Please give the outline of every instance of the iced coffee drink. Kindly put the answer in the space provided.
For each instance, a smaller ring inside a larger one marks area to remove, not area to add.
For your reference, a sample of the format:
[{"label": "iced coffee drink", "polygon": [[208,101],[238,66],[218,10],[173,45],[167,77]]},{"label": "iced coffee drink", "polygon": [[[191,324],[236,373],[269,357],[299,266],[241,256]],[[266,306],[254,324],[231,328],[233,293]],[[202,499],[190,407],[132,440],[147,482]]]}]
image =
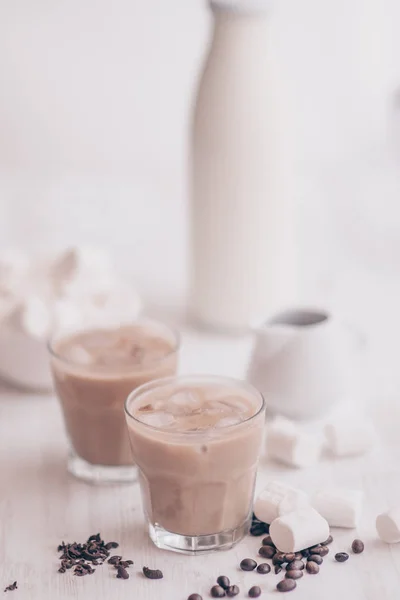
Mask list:
[{"label": "iced coffee drink", "polygon": [[255,479],[263,432],[265,413],[264,401],[260,393],[248,384],[231,379],[217,377],[192,376],[169,378],[144,385],[129,396],[126,403],[126,415],[133,456],[138,467],[144,510],[152,540],[158,547],[189,553],[232,547],[247,531],[251,516]]},{"label": "iced coffee drink", "polygon": [[130,481],[136,477],[136,470],[133,464],[123,407],[127,395],[138,386],[157,378],[175,374],[177,366],[177,349],[178,343],[176,334],[160,323],[145,320],[132,324],[113,328],[84,330],[61,336],[53,340],[50,345],[52,370],[56,391],[60,401],[71,446],[69,469],[76,476],[93,481],[104,482]]}]

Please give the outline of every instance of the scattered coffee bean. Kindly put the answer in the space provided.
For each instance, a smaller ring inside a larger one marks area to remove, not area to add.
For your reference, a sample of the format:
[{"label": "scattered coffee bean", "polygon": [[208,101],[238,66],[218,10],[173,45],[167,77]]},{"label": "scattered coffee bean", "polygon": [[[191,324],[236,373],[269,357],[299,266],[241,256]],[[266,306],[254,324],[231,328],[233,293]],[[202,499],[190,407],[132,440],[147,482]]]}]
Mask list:
[{"label": "scattered coffee bean", "polygon": [[352,544],[352,550],[355,554],[359,554],[363,552],[364,550],[364,543],[359,539],[355,539]]},{"label": "scattered coffee bean", "polygon": [[303,570],[305,567],[304,562],[299,560],[295,560],[293,561],[287,565],[286,570]]},{"label": "scattered coffee bean", "polygon": [[156,570],[149,569],[148,567],[143,567],[143,573],[146,578],[151,579],[161,579],[163,578],[163,574],[161,570],[156,569]]},{"label": "scattered coffee bean", "polygon": [[216,581],[217,581],[217,584],[220,585],[223,589],[227,589],[230,585],[230,581],[228,577],[224,576],[219,576]]},{"label": "scattered coffee bean", "polygon": [[274,569],[275,574],[279,574],[282,570],[282,569],[281,565],[276,565]]},{"label": "scattered coffee bean", "polygon": [[259,555],[263,557],[264,558],[270,559],[273,558],[276,553],[276,549],[271,546],[267,545],[263,546],[261,546],[259,550]]},{"label": "scattered coffee bean", "polygon": [[279,592],[287,592],[291,591],[295,589],[297,585],[295,580],[291,579],[284,579],[278,583],[276,587]]},{"label": "scattered coffee bean", "polygon": [[300,552],[296,552],[298,553],[295,553],[295,560],[302,560],[303,556],[304,555]]},{"label": "scattered coffee bean", "polygon": [[329,537],[325,541],[321,543],[322,546],[326,546],[332,543],[333,542],[333,538],[330,534]]},{"label": "scattered coffee bean", "polygon": [[240,568],[245,571],[253,571],[257,566],[257,564],[255,560],[248,558],[244,559],[243,559],[240,564]]},{"label": "scattered coffee bean", "polygon": [[89,536],[86,542],[82,544],[74,542],[70,543],[62,542],[57,548],[60,553],[61,551],[59,572],[64,573],[69,569],[74,568],[74,575],[81,577],[96,572],[92,567],[102,564],[110,554],[109,550],[118,546],[117,542],[110,542],[106,544],[102,539],[99,533]]},{"label": "scattered coffee bean", "polygon": [[318,545],[311,548],[310,549],[310,555],[315,554],[317,554],[323,557],[327,555],[329,552],[329,548],[326,546],[322,545]]},{"label": "scattered coffee bean", "polygon": [[[295,560],[296,560],[296,554],[292,553],[287,553],[286,555],[285,553],[285,558],[286,562],[290,563],[291,562]],[[300,561],[302,557],[303,556],[300,556]]]},{"label": "scattered coffee bean", "polygon": [[302,576],[303,578],[303,571],[301,570],[287,570],[285,576],[286,578],[296,580],[301,578]]},{"label": "scattered coffee bean", "polygon": [[119,547],[119,544],[116,542],[110,542],[106,544],[105,547],[108,550],[115,549]]},{"label": "scattered coffee bean", "polygon": [[61,566],[58,570],[59,573],[64,573],[66,572],[66,568],[62,566],[62,568]]},{"label": "scattered coffee bean", "polygon": [[10,591],[14,591],[14,590],[18,589],[17,582],[18,581],[14,581],[13,583],[9,585],[5,588],[4,592]]},{"label": "scattered coffee bean", "polygon": [[253,523],[250,528],[250,533],[252,536],[259,537],[263,535],[268,532],[265,527],[264,523],[259,522],[257,523]]},{"label": "scattered coffee bean", "polygon": [[211,589],[211,591],[210,592],[212,597],[216,598],[220,598],[225,597],[225,591],[222,587],[218,585],[214,585]]},{"label": "scattered coffee bean", "polygon": [[308,561],[314,562],[318,565],[321,565],[323,562],[323,558],[319,555],[312,554],[308,559]]},{"label": "scattered coffee bean", "polygon": [[234,586],[229,586],[226,590],[226,595],[229,597],[233,597],[239,594],[240,592],[240,590],[238,586],[236,585],[232,585]]},{"label": "scattered coffee bean", "polygon": [[335,560],[339,562],[345,562],[348,560],[349,556],[346,552],[340,552],[336,554],[335,555]]},{"label": "scattered coffee bean", "polygon": [[127,579],[129,578],[129,574],[125,568],[121,565],[120,564],[117,568],[117,573],[116,577],[122,579]]},{"label": "scattered coffee bean", "polygon": [[201,598],[203,597],[198,594],[194,593],[189,596],[187,600],[204,600]]},{"label": "scattered coffee bean", "polygon": [[317,562],[312,561],[308,561],[306,567],[307,572],[310,574],[318,574],[319,570],[319,567]]},{"label": "scattered coffee bean", "polygon": [[308,558],[312,553],[310,549],[305,549],[301,552],[302,556],[303,557]]},{"label": "scattered coffee bean", "polygon": [[269,535],[265,537],[264,537],[262,541],[262,545],[265,546],[270,546],[274,548],[275,548],[275,545],[272,540],[270,536]]},{"label": "scattered coffee bean", "polygon": [[122,556],[117,555],[113,555],[115,556],[110,557],[107,562],[110,564],[115,565],[120,564],[118,563],[122,560]]},{"label": "scattered coffee bean", "polygon": [[273,565],[281,565],[285,563],[286,561],[285,554],[280,552],[276,552],[272,560]]},{"label": "scattered coffee bean", "polygon": [[252,598],[256,598],[260,596],[261,594],[261,590],[259,586],[254,586],[248,590],[248,596]]},{"label": "scattered coffee bean", "polygon": [[124,561],[120,561],[119,565],[123,566],[125,568],[129,567],[134,564],[132,560],[122,560]]},{"label": "scattered coffee bean", "polygon": [[330,551],[328,547],[326,546],[321,546],[321,548],[319,554],[322,557],[324,557],[329,554]]},{"label": "scattered coffee bean", "polygon": [[267,563],[262,563],[257,566],[257,572],[261,574],[266,574],[270,573],[271,569],[271,566]]}]

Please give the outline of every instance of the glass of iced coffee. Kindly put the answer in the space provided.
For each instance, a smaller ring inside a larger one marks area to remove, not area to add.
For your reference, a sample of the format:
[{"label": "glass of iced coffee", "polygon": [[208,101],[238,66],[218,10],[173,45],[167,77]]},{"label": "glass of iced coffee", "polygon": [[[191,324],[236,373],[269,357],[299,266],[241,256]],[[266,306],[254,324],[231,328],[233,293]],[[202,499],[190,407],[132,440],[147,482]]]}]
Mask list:
[{"label": "glass of iced coffee", "polygon": [[133,456],[138,468],[144,510],[151,538],[158,547],[190,554],[230,548],[240,541],[248,530],[250,524],[255,481],[265,419],[265,401],[256,389],[244,382],[229,378],[210,376],[182,376],[165,378],[145,384],[131,393],[124,404]]},{"label": "glass of iced coffee", "polygon": [[128,482],[137,478],[137,472],[132,459],[124,411],[124,403],[127,396],[132,390],[151,380],[175,374],[177,369],[179,342],[179,335],[164,324],[150,320],[145,319],[129,324],[64,332],[54,336],[49,345],[52,372],[56,391],[61,404],[71,448],[68,460],[68,470],[77,477],[95,483],[107,483]]}]

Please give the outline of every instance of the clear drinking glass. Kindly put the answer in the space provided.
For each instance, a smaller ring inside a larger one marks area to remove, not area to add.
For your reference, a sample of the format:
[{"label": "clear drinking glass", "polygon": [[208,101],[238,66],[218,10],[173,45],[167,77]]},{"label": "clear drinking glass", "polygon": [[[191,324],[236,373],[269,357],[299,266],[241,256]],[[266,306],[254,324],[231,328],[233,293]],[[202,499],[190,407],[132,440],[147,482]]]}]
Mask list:
[{"label": "clear drinking glass", "polygon": [[190,554],[232,548],[246,534],[250,525],[255,481],[265,419],[265,403],[261,393],[247,383],[230,378],[210,376],[182,376],[165,378],[145,384],[131,393],[124,404],[133,456],[138,468],[144,511],[151,539],[160,548]]},{"label": "clear drinking glass", "polygon": [[77,477],[95,483],[108,483],[129,482],[136,479],[137,471],[133,463],[124,413],[124,403],[127,396],[132,390],[153,379],[175,374],[177,369],[179,342],[178,334],[162,323],[146,319],[140,319],[126,324],[70,331],[55,335],[48,345],[51,357],[51,368],[56,391],[60,401],[71,446],[68,461],[68,470]]}]

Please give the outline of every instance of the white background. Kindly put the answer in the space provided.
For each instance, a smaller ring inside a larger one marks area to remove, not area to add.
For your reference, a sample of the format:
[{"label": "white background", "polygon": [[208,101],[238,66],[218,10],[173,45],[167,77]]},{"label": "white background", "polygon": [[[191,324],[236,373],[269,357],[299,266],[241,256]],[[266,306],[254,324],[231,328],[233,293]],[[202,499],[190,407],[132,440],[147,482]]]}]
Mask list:
[{"label": "white background", "polygon": [[[121,266],[135,278],[138,286],[153,304],[179,306],[184,302],[187,266],[187,150],[189,117],[193,91],[208,37],[210,21],[205,0],[12,0],[0,0],[0,244],[20,244],[37,251],[84,240],[112,246]],[[396,349],[400,287],[400,242],[399,175],[400,161],[395,152],[400,140],[393,103],[395,89],[400,83],[400,43],[396,24],[400,22],[400,6],[397,0],[271,0],[270,49],[281,71],[285,93],[291,107],[286,123],[291,135],[295,164],[290,174],[298,215],[298,242],[301,289],[297,301],[330,306],[346,315],[368,338],[366,377],[373,371],[375,388],[383,393],[397,390]]]}]

